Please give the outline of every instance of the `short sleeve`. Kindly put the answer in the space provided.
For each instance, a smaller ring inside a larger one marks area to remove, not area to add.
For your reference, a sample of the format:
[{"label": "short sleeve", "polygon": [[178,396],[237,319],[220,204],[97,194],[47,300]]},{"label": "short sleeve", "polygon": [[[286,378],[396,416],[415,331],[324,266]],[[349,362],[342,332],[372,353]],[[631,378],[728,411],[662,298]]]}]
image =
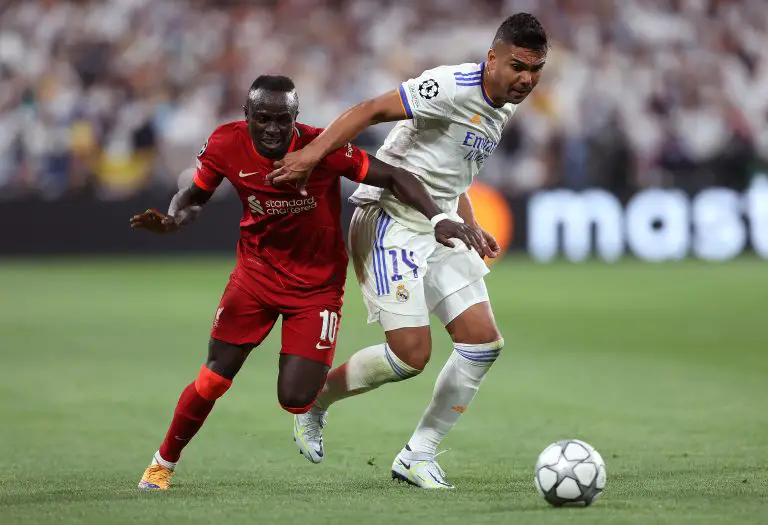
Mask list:
[{"label": "short sleeve", "polygon": [[196,162],[196,171],[193,179],[195,184],[201,188],[209,192],[213,192],[226,176],[227,165],[225,161],[225,147],[227,140],[224,132],[221,128],[217,128],[210,136],[197,155]]},{"label": "short sleeve", "polygon": [[444,66],[426,71],[416,78],[409,79],[401,84],[398,89],[403,107],[408,118],[435,119],[443,119],[449,117],[453,111],[455,91],[456,87],[453,73],[450,68]]},{"label": "short sleeve", "polygon": [[358,183],[363,181],[367,175],[369,167],[369,160],[367,152],[358,148],[350,143],[330,153],[324,160],[325,168],[339,175]]}]

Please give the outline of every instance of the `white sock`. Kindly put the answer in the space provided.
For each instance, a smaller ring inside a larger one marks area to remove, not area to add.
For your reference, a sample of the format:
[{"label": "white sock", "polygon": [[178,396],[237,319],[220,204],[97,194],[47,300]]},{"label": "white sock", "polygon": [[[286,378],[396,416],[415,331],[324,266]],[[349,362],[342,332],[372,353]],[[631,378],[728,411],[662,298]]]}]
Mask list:
[{"label": "white sock", "polygon": [[320,410],[325,410],[333,403],[341,399],[364,393],[387,383],[401,381],[418,375],[421,371],[408,365],[398,358],[389,348],[387,344],[383,343],[365,348],[357,352],[345,363],[336,368],[329,373],[325,386],[319,395],[315,405]]},{"label": "white sock", "polygon": [[163,459],[160,455],[159,449],[154,455],[153,459],[151,464],[159,464],[171,470],[175,470],[177,463],[168,461]]},{"label": "white sock", "polygon": [[503,348],[504,343],[502,339],[493,343],[481,344],[454,344],[454,351],[438,376],[431,401],[408,444],[407,448],[421,456],[434,457],[438,446],[445,436],[454,426],[460,416],[466,409],[475,396],[483,379]]}]

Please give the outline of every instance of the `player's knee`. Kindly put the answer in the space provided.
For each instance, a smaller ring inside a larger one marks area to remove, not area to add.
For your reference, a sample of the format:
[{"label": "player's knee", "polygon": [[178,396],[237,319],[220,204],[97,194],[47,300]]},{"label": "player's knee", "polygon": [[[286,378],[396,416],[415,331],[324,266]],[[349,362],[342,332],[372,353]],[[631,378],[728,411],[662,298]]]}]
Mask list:
[{"label": "player's knee", "polygon": [[278,401],[283,409],[293,414],[302,414],[307,412],[315,402],[318,392],[314,390],[304,389],[286,389],[278,389]]},{"label": "player's knee", "polygon": [[277,394],[278,400],[283,409],[294,414],[306,413],[314,403],[317,396],[325,384],[329,367],[324,363],[310,360],[296,355],[286,354],[281,354],[280,359],[277,387]]},{"label": "player's knee", "polygon": [[408,357],[403,359],[404,362],[416,370],[423,371],[426,367],[431,357],[431,348],[418,347],[408,353]]},{"label": "player's knee", "polygon": [[404,328],[387,332],[387,343],[390,349],[399,359],[412,368],[419,371],[423,371],[431,357],[431,335],[429,331],[429,327],[420,327],[418,328]]},{"label": "player's knee", "polygon": [[199,374],[194,383],[196,390],[200,396],[209,401],[214,401],[224,395],[231,385],[232,381],[212,371],[204,364],[200,370]]},{"label": "player's knee", "polygon": [[501,334],[494,324],[487,327],[478,327],[478,329],[473,330],[467,335],[459,340],[453,340],[457,343],[463,343],[485,345],[491,345],[498,346],[499,349],[503,348],[504,340]]},{"label": "player's knee", "polygon": [[496,324],[488,303],[484,303],[472,306],[455,319],[445,326],[453,342],[461,344],[491,344],[501,341],[503,347],[503,338]]}]

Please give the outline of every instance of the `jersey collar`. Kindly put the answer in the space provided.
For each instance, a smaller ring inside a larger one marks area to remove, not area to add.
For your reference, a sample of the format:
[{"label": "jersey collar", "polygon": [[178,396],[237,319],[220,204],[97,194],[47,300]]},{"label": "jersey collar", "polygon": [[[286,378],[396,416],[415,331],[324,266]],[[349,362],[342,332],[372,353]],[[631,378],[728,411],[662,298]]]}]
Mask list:
[{"label": "jersey collar", "polygon": [[485,61],[483,61],[480,66],[481,68],[481,89],[483,96],[484,100],[491,106],[496,109],[500,109],[504,107],[504,105],[499,105],[495,104],[489,96],[486,90],[485,85]]}]

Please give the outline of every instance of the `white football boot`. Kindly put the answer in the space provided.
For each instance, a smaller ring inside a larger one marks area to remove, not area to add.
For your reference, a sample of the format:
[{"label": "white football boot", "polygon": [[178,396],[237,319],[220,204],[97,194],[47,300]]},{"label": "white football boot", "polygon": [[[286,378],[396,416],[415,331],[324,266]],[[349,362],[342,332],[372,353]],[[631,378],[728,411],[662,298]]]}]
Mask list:
[{"label": "white football boot", "polygon": [[305,456],[309,461],[316,464],[322,462],[324,454],[323,445],[323,429],[327,422],[327,411],[312,407],[309,411],[304,414],[298,414],[294,416],[294,440],[299,448],[301,454]]},{"label": "white football boot", "polygon": [[445,479],[445,473],[436,460],[436,456],[446,451],[444,451],[433,457],[424,456],[410,450],[407,444],[406,446],[396,457],[392,465],[392,478],[421,488],[430,489],[452,489],[455,487]]}]

